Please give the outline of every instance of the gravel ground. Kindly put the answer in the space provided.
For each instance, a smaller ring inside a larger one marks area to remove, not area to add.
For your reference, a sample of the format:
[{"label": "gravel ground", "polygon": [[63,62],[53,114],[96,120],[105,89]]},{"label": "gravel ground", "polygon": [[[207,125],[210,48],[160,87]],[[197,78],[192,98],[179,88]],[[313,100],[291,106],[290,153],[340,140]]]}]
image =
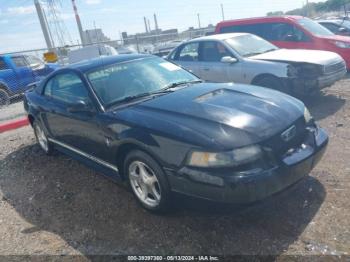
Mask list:
[{"label": "gravel ground", "polygon": [[241,207],[211,203],[177,196],[175,202],[173,212],[164,216],[156,216],[145,211],[138,206],[131,193],[69,157],[60,154],[50,157],[43,155],[35,141],[31,128],[27,127],[13,131],[0,134],[0,255],[54,254],[58,255],[77,254],[87,255],[100,254],[202,254],[229,255],[235,254],[292,255],[350,255],[350,131],[350,79],[348,78],[327,89],[323,93],[305,101],[320,125],[326,129],[330,137],[330,144],[323,159],[308,177],[287,191],[250,206]]}]

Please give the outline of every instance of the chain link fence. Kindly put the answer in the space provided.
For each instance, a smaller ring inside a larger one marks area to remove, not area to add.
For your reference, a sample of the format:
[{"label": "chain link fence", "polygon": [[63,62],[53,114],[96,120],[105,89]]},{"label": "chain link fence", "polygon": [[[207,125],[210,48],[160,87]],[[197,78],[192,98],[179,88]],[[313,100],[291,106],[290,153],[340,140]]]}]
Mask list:
[{"label": "chain link fence", "polygon": [[[162,57],[167,55],[170,51],[184,41],[194,38],[210,34],[214,31],[214,28],[206,28],[204,29],[190,29],[181,33],[164,31],[159,34],[155,34],[143,33],[130,36],[124,35],[122,39],[118,40],[102,41],[89,41],[89,44],[82,46],[81,44],[73,45],[68,45],[61,47],[55,47],[52,51],[45,48],[19,51],[0,54],[0,123],[12,119],[25,115],[22,103],[23,93],[30,88],[31,84],[40,81],[53,71],[58,68],[62,67],[76,61],[72,61],[72,54],[88,47],[98,47],[99,52],[97,56],[101,56],[115,54],[104,50],[105,47],[113,47],[117,54],[146,53],[157,55]],[[57,55],[57,59],[54,63],[46,62],[44,58],[44,54],[50,51]],[[86,59],[96,58],[96,54],[91,57],[86,57]]]}]

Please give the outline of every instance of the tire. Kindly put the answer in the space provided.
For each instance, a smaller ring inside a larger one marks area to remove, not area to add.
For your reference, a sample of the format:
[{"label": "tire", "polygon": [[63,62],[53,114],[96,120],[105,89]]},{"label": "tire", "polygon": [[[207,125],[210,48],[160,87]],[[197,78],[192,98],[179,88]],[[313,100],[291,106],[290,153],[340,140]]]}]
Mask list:
[{"label": "tire", "polygon": [[158,163],[149,155],[139,150],[136,150],[129,153],[126,158],[124,164],[124,173],[127,177],[129,185],[135,197],[142,207],[151,212],[163,213],[169,208],[171,191],[164,172]]},{"label": "tire", "polygon": [[266,76],[259,79],[253,84],[260,86],[272,89],[285,93],[290,94],[290,90],[289,89],[281,80],[276,77],[272,76]]},{"label": "tire", "polygon": [[52,144],[50,143],[46,134],[40,123],[38,121],[34,121],[33,126],[34,132],[37,142],[46,155],[52,155],[52,154],[54,150]]},{"label": "tire", "polygon": [[0,108],[7,107],[9,104],[10,106],[10,97],[7,91],[1,88],[0,89]]}]

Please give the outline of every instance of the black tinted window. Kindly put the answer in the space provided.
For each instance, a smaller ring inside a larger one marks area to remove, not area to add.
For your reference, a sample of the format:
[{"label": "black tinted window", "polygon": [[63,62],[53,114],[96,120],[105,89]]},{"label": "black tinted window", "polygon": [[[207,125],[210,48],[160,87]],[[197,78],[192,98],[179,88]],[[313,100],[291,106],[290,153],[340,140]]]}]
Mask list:
[{"label": "black tinted window", "polygon": [[1,58],[0,60],[0,70],[3,70],[8,69],[5,63]]},{"label": "black tinted window", "polygon": [[64,102],[72,104],[76,103],[81,100],[82,100],[88,103],[89,101],[88,93],[86,88],[81,80],[77,74],[71,73],[64,73],[66,74],[61,74],[54,77],[50,79],[47,83],[44,91],[45,95]]},{"label": "black tinted window", "polygon": [[16,66],[17,67],[26,67],[27,65],[25,58],[21,56],[17,56],[19,57],[12,57],[12,59],[14,63]]},{"label": "black tinted window", "polygon": [[257,35],[264,38],[264,34],[265,28],[264,24],[250,24],[246,25],[237,25],[225,27],[221,28],[220,32],[223,33],[231,33],[236,32],[249,33]]},{"label": "black tinted window", "polygon": [[265,39],[269,40],[270,41],[280,41],[295,42],[299,42],[308,41],[308,37],[305,35],[303,31],[291,24],[287,23],[267,23],[269,24],[265,24]]},{"label": "black tinted window", "polygon": [[228,56],[232,56],[231,54],[224,45],[219,42],[211,41],[206,41],[208,42],[203,42],[201,43],[200,56],[200,61],[213,62],[217,62],[221,61],[222,57]]}]

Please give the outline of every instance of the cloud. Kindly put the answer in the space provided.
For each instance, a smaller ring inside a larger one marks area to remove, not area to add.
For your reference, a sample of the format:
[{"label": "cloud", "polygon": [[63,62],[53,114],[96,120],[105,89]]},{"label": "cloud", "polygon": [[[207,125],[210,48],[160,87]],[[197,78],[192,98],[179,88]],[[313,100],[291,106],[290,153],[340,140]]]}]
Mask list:
[{"label": "cloud", "polygon": [[86,4],[90,5],[94,5],[102,3],[101,2],[101,0],[85,0]]},{"label": "cloud", "polygon": [[29,6],[24,6],[14,7],[10,7],[7,9],[7,13],[11,15],[22,15],[31,14],[35,13],[35,6],[31,5]]},{"label": "cloud", "polygon": [[1,20],[0,19],[0,24],[8,24],[9,22],[9,20],[5,19]]}]

